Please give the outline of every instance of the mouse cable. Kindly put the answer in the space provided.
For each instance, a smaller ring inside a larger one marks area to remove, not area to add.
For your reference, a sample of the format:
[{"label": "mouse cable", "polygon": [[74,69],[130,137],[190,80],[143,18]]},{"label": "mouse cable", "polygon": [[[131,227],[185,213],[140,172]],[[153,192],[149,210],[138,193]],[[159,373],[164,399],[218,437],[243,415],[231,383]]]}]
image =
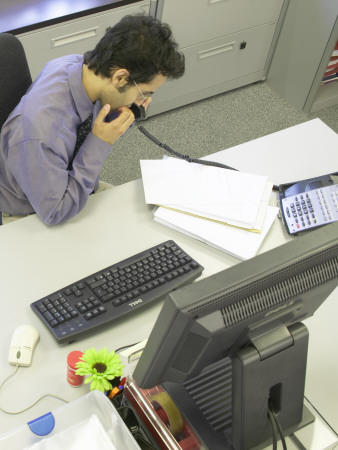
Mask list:
[{"label": "mouse cable", "polygon": [[[138,129],[149,139],[154,143],[164,150],[178,158],[182,159],[190,163],[195,163],[203,165],[216,167],[230,170],[239,171],[239,170],[230,166],[220,163],[213,161],[199,159],[190,157],[189,155],[184,155],[172,149],[166,144],[163,143],[156,138],[148,131],[141,125],[137,122],[136,122]],[[279,191],[279,187],[277,185],[273,185],[273,190]]]},{"label": "mouse cable", "polygon": [[[46,394],[42,396],[31,405],[22,410],[15,412],[8,411],[4,409],[0,406],[0,411],[1,411],[6,414],[13,415],[17,415],[22,413],[32,408],[33,407],[44,398],[49,397],[57,399],[62,401],[66,403],[70,403],[68,401],[56,395],[52,394]],[[5,378],[0,385],[0,392],[6,382],[16,374],[19,368],[19,364],[17,363],[14,371]]]}]

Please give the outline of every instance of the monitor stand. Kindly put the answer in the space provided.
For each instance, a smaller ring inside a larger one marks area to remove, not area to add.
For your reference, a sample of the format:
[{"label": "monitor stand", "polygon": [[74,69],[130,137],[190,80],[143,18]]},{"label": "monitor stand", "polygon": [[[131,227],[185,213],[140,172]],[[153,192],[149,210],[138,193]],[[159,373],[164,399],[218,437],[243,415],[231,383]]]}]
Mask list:
[{"label": "monitor stand", "polygon": [[302,323],[296,323],[288,328],[284,326],[280,327],[254,338],[251,336],[251,344],[237,351],[232,355],[207,367],[196,377],[183,383],[164,382],[162,386],[188,421],[207,449],[214,450],[233,450],[262,449],[272,443],[272,427],[268,415],[268,401],[272,401],[285,435],[289,435],[304,426],[314,421],[314,416],[303,406],[308,343],[308,330]]},{"label": "monitor stand", "polygon": [[282,326],[251,340],[252,344],[236,352],[232,358],[232,435],[231,440],[235,450],[260,449],[272,443],[272,426],[268,414],[268,403],[271,402],[285,435],[290,435],[298,429],[314,421],[314,416],[303,406],[304,396],[308,341],[308,331],[304,324],[297,323],[289,327]]}]

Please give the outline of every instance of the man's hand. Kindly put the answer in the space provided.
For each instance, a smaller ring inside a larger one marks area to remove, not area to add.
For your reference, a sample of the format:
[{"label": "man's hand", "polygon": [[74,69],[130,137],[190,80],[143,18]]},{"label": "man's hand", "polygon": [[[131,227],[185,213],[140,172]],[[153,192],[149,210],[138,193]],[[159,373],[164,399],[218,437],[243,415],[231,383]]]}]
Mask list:
[{"label": "man's hand", "polygon": [[99,138],[104,141],[111,145],[121,136],[125,133],[135,120],[134,115],[128,107],[122,107],[118,109],[119,116],[115,119],[110,122],[104,122],[105,118],[110,111],[110,105],[107,104],[102,108],[97,117],[95,121],[92,129],[92,133]]}]

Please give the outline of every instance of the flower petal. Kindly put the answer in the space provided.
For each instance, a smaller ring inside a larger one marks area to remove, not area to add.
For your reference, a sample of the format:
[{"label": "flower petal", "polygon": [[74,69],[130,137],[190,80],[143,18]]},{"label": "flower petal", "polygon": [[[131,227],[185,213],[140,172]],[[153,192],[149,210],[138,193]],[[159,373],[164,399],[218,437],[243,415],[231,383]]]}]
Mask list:
[{"label": "flower petal", "polygon": [[[90,375],[85,379],[85,383],[91,383],[90,390],[99,390],[103,392],[112,389],[111,383],[107,380],[111,380],[122,375],[124,366],[119,355],[112,351],[109,354],[107,348],[104,348],[98,351],[94,348],[86,350],[80,359],[76,366],[76,373],[79,375]],[[105,372],[98,372],[97,369],[101,365],[100,371],[104,365],[106,368]]]}]

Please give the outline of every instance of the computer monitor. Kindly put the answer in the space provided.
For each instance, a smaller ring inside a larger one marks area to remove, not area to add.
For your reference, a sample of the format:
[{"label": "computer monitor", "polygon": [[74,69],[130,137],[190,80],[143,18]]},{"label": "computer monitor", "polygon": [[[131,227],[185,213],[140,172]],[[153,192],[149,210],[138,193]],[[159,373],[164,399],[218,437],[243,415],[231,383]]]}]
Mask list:
[{"label": "computer monitor", "polygon": [[172,292],[166,299],[133,375],[136,384],[141,388],[149,388],[160,385],[165,389],[181,412],[195,430],[207,448],[214,450],[227,448],[242,449],[252,448],[272,439],[272,427],[268,417],[272,408],[286,435],[296,430],[304,418],[303,404],[308,341],[308,332],[302,321],[312,315],[338,285],[338,221],[301,236],[295,237],[292,241],[225,270]]}]

